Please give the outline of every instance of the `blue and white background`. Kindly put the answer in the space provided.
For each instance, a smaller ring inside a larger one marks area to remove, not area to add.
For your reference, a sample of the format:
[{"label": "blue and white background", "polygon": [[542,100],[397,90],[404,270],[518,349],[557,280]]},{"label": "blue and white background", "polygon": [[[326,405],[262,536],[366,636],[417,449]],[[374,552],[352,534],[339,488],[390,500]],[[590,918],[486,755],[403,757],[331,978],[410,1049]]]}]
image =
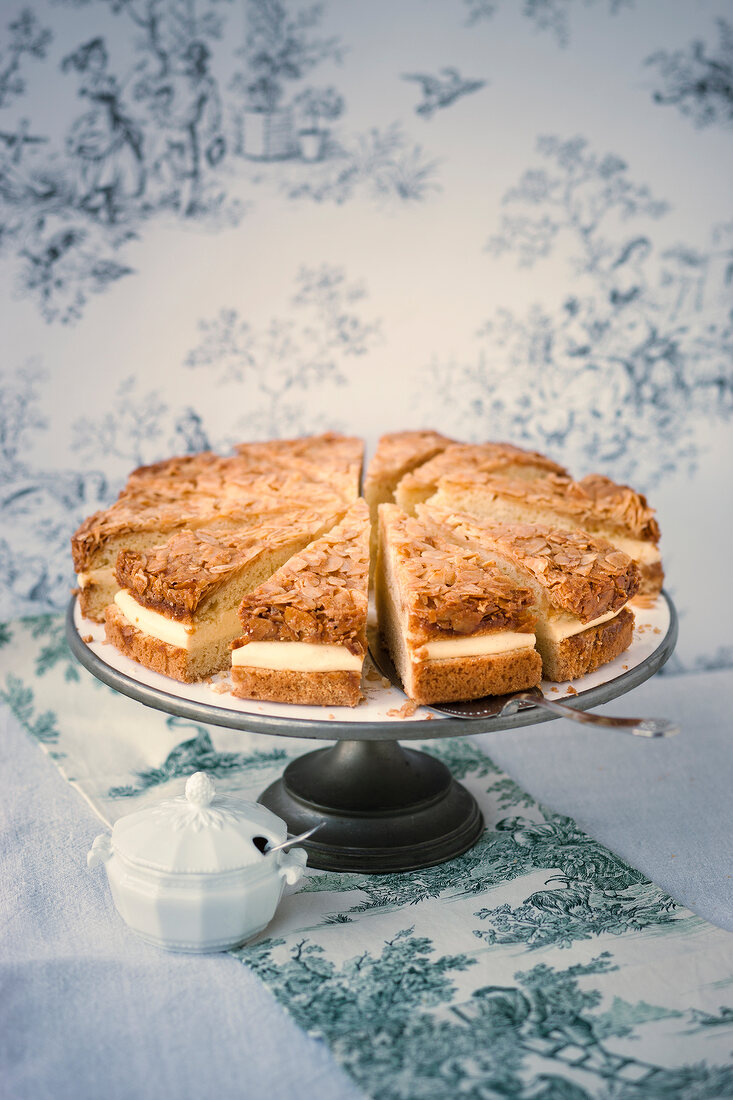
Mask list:
[{"label": "blue and white background", "polygon": [[175,452],[332,428],[361,433],[372,443],[385,430],[429,425],[465,439],[508,439],[545,450],[580,474],[597,469],[646,491],[659,510],[668,583],[683,618],[674,672],[733,665],[731,588],[724,581],[730,523],[731,416],[733,412],[733,13],[721,0],[402,0],[401,4],[283,0],[33,0],[3,4],[0,37],[0,291],[3,349],[0,377],[0,571],[3,619],[62,608],[71,582],[68,536],[86,514],[112,500],[130,467]]}]

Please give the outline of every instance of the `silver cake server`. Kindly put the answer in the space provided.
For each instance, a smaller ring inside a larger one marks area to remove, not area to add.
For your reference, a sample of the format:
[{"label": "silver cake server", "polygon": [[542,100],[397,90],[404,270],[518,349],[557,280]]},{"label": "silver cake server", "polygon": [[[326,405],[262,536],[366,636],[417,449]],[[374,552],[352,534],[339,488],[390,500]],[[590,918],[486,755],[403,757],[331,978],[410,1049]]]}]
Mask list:
[{"label": "silver cake server", "polygon": [[[657,718],[625,718],[593,714],[547,698],[537,686],[529,690],[503,695],[486,697],[482,699],[428,705],[431,709],[444,714],[466,719],[505,716],[530,708],[536,707],[583,724],[613,728],[637,736],[649,738],[671,737],[679,732],[679,726],[670,720]],[[390,657],[372,636],[369,647],[370,656],[377,669],[395,686],[401,689],[401,681]]]}]

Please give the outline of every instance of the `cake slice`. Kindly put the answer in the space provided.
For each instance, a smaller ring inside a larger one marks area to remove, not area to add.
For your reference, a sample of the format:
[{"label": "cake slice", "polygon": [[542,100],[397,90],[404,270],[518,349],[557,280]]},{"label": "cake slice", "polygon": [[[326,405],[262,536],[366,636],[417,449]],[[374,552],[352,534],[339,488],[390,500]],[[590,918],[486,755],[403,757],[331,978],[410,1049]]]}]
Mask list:
[{"label": "cake slice", "polygon": [[229,665],[229,644],[242,632],[237,610],[244,594],[264,581],[286,561],[337,521],[340,513],[325,516],[304,511],[285,520],[237,531],[228,526],[177,532],[163,544],[146,551],[121,550],[117,558],[116,575],[119,589],[105,612],[106,638],[127,656],[153,670],[186,682],[197,681]]},{"label": "cake slice", "polygon": [[359,497],[364,445],[360,438],[329,432],[317,436],[253,443],[239,444],[236,449],[238,456],[254,466],[265,461],[272,468],[281,468],[308,481],[322,481],[339,491],[350,504]]},{"label": "cake slice", "polygon": [[633,637],[634,615],[626,605],[639,589],[639,573],[636,564],[621,550],[580,530],[571,531],[534,524],[490,524],[430,503],[418,507],[418,515],[430,529],[460,546],[479,552],[483,560],[491,562],[513,580],[531,590],[536,622],[537,647],[542,657],[544,677],[553,681],[567,681],[586,674],[616,658],[630,645]]},{"label": "cake slice", "polygon": [[465,512],[490,522],[533,523],[571,530],[582,529],[594,537],[605,539],[629,555],[639,565],[642,593],[655,594],[661,589],[663,574],[658,546],[659,529],[652,511],[640,495],[599,475],[593,475],[579,483],[565,477],[552,476],[531,481],[501,476],[481,477],[469,472],[450,474],[441,479],[437,493],[430,499],[431,503]]},{"label": "cake slice", "polygon": [[540,683],[542,661],[535,648],[534,617],[531,608],[533,598],[528,586],[510,579],[473,548],[458,546],[415,517],[409,517],[393,503],[379,506],[380,535],[375,587],[380,635],[393,660],[407,694],[418,704],[472,699],[526,689]]},{"label": "cake slice", "polygon": [[72,537],[72,556],[78,584],[80,608],[83,616],[103,622],[105,608],[111,603],[119,586],[115,574],[116,557],[123,548],[141,552],[164,541],[174,532],[187,526],[202,526],[213,521],[218,511],[216,499],[183,494],[176,500],[152,492],[144,496],[123,497],[107,509],[93,514],[83,522]]},{"label": "cake slice", "polygon": [[619,484],[600,474],[590,474],[577,483],[593,502],[595,512],[606,521],[609,541],[628,554],[639,566],[641,577],[640,591],[645,594],[657,594],[661,589],[665,578],[659,549],[660,531],[654,510],[649,505],[645,496],[625,485]]},{"label": "cake slice", "polygon": [[410,472],[448,448],[454,441],[433,430],[415,430],[389,433],[381,436],[366,472],[364,483],[364,496],[369,506],[372,526],[370,552],[371,556],[370,579],[373,579],[377,549],[378,523],[378,507],[381,502],[393,502],[397,484]]},{"label": "cake slice", "polygon": [[414,514],[416,505],[426,500],[433,495],[444,477],[468,476],[479,481],[486,476],[498,475],[525,480],[534,480],[553,475],[567,475],[565,469],[544,455],[504,443],[484,443],[480,444],[454,444],[446,448],[438,455],[402,478],[397,486],[395,497],[397,504],[409,514]]},{"label": "cake slice", "polygon": [[232,691],[240,697],[302,704],[355,706],[361,699],[361,670],[367,646],[366,629],[368,600],[369,520],[367,504],[358,499],[338,525],[289,560],[271,578],[245,596],[238,612],[244,632],[232,646]]}]

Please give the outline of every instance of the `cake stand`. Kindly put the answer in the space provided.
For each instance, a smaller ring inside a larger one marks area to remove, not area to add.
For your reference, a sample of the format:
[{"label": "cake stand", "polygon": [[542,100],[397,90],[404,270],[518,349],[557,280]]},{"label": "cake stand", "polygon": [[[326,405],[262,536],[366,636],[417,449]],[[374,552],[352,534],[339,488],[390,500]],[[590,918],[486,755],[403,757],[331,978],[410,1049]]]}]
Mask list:
[{"label": "cake stand", "polygon": [[[222,684],[184,684],[141,667],[104,642],[104,628],[83,618],[75,598],[67,609],[66,634],[70,648],[82,665],[103,683],[149,707],[198,722],[246,731],[330,741],[335,745],[311,751],[289,763],[282,777],[261,793],[259,801],[285,820],[293,836],[322,823],[314,836],[305,843],[310,867],[332,870],[380,873],[412,870],[444,862],[470,849],[485,827],[477,803],[468,790],[453,779],[447,767],[427,753],[401,746],[400,741],[455,737],[525,726],[553,720],[555,716],[531,707],[511,715],[470,719],[443,716],[425,706],[405,714],[405,695],[373,673],[365,679],[366,703],[358,707],[322,708],[241,700],[222,690]],[[569,685],[542,684],[544,693],[579,709],[589,709],[623,695],[655,674],[670,657],[678,635],[677,613],[670,598],[664,591],[652,608],[635,608],[637,626],[631,647],[615,661]]]}]

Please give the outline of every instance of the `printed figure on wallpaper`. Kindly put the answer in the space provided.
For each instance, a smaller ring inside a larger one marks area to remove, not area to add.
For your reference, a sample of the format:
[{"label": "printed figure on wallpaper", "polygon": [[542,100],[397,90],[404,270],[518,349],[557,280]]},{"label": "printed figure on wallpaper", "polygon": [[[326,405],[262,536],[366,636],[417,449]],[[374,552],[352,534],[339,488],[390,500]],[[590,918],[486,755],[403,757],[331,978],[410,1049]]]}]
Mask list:
[{"label": "printed figure on wallpaper", "polygon": [[696,39],[686,47],[671,51],[661,50],[649,57],[646,63],[655,70],[653,99],[657,103],[674,107],[684,116],[690,118],[695,126],[700,128],[717,125],[728,129],[733,127],[733,23],[721,18],[716,21],[718,43],[711,45],[700,39]]},{"label": "printed figure on wallpaper", "polygon": [[[465,954],[439,955],[431,938],[406,926],[385,942],[380,952],[366,950],[338,965],[327,957],[322,947],[305,937],[290,947],[277,938],[238,950],[241,961],[261,977],[309,1034],[324,1038],[340,1063],[368,1094],[389,1100],[459,1096],[474,1100],[512,1096],[518,1100],[589,1100],[596,1095],[623,1100],[665,1100],[671,1096],[697,1100],[732,1095],[733,1068],[699,1061],[670,1069],[645,1060],[642,1052],[666,1041],[681,1047],[679,1058],[684,1059],[684,1030],[691,1013],[641,1001],[633,1003],[604,995],[605,976],[615,969],[613,954],[606,951],[587,961],[563,968],[543,962],[531,968],[516,970],[513,985],[486,984],[474,989],[468,1000],[459,993],[467,971],[474,983],[483,958]],[[616,1051],[614,1039],[639,1039],[633,1055],[625,1042]]]},{"label": "printed figure on wallpaper", "polygon": [[140,196],[144,190],[145,180],[142,151],[143,137],[141,129],[123,113],[120,100],[121,92],[115,77],[108,72],[109,59],[104,39],[95,37],[62,60],[62,71],[75,71],[82,80],[78,95],[88,100],[91,109],[75,121],[67,137],[66,147],[76,166],[75,201],[83,209],[111,223],[117,220],[117,214],[125,200]]},{"label": "printed figure on wallpaper", "polygon": [[508,211],[486,245],[490,257],[514,256],[521,267],[551,262],[570,292],[559,302],[536,302],[522,314],[498,308],[481,331],[473,363],[434,362],[429,371],[454,414],[450,424],[481,438],[497,433],[551,452],[577,470],[601,469],[646,488],[671,471],[693,467],[703,443],[699,428],[709,423],[728,421],[733,413],[733,313],[729,304],[733,264],[733,224],[717,228],[706,246],[655,247],[651,225],[667,213],[667,204],[631,178],[627,164],[616,155],[596,153],[583,138],[542,137],[536,145],[542,162],[527,171],[503,199]]},{"label": "printed figure on wallpaper", "polygon": [[[8,23],[8,44],[0,54],[0,249],[15,265],[17,295],[33,297],[46,321],[75,322],[81,317],[90,297],[135,272],[135,243],[151,219],[168,215],[212,230],[237,225],[263,188],[289,198],[340,203],[363,193],[381,202],[421,200],[435,192],[437,164],[393,121],[359,134],[336,134],[335,127],[348,110],[344,97],[334,83],[308,83],[320,66],[340,64],[347,51],[338,37],[321,32],[326,8],[296,0],[247,0],[245,45],[237,48],[231,28],[242,34],[241,13],[229,0],[57,0],[58,7],[84,8],[91,34],[63,56],[55,52],[53,32],[30,9]],[[31,78],[49,92],[74,80],[79,107],[55,133],[45,133],[22,107]]]}]

